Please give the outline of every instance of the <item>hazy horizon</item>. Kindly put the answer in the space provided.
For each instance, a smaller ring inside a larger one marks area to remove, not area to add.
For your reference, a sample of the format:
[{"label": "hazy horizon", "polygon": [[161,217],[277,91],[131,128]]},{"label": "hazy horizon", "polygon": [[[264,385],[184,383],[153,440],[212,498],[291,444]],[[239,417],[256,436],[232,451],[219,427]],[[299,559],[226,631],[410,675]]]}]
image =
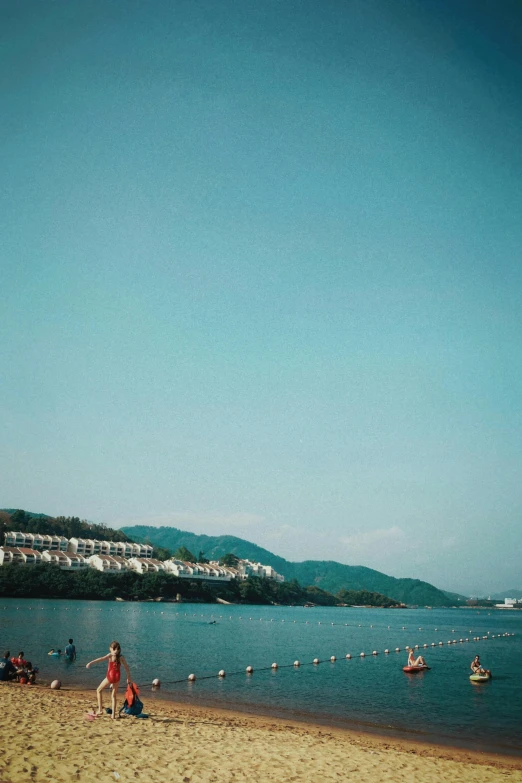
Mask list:
[{"label": "hazy horizon", "polygon": [[112,525],[171,524],[211,534],[236,534],[290,559],[333,559],[419,579],[466,595],[517,586],[521,560],[522,446],[522,6],[514,0],[425,0],[323,0],[155,0],[32,0],[2,3],[2,133],[0,366],[1,504],[85,518]]}]

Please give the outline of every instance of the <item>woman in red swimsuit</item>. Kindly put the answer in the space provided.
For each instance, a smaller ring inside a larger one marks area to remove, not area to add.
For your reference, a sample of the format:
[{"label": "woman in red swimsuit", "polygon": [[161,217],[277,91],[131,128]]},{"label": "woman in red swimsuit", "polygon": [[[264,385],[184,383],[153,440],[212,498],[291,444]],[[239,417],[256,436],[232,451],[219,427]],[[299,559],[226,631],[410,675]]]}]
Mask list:
[{"label": "woman in red swimsuit", "polygon": [[92,664],[108,660],[108,667],[106,676],[97,689],[98,710],[96,715],[103,715],[103,705],[102,694],[104,689],[110,685],[112,689],[111,695],[112,709],[112,718],[116,719],[118,716],[116,712],[116,702],[118,689],[120,680],[121,668],[122,663],[127,673],[127,683],[131,684],[131,677],[130,670],[126,661],[121,652],[121,646],[117,641],[113,641],[110,645],[108,654],[102,657],[93,660],[86,664],[86,668],[90,668]]}]

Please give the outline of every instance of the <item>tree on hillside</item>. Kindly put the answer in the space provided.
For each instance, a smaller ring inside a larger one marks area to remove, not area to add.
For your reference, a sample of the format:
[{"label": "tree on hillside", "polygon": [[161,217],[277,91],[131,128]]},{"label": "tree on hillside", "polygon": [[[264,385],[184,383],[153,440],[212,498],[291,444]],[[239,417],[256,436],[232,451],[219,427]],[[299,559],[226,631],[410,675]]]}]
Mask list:
[{"label": "tree on hillside", "polygon": [[19,529],[25,532],[25,525],[30,521],[30,517],[23,509],[18,509],[11,514],[11,523],[15,529]]},{"label": "tree on hillside", "polygon": [[342,588],[337,594],[338,601],[343,604],[359,606],[366,606],[395,607],[400,606],[400,602],[383,595],[379,593],[365,590],[349,590]]},{"label": "tree on hillside", "polygon": [[203,564],[208,564],[210,561],[205,557],[205,553],[204,552],[200,550],[198,555],[197,562]]},{"label": "tree on hillside", "polygon": [[193,553],[184,546],[180,546],[176,551],[173,557],[176,559],[192,563],[196,563],[196,558]]},{"label": "tree on hillside", "polygon": [[221,557],[218,564],[228,567],[237,568],[239,563],[239,559],[235,554],[229,553]]},{"label": "tree on hillside", "polygon": [[305,587],[305,591],[309,601],[315,604],[326,606],[332,606],[336,604],[337,600],[333,595],[314,585]]},{"label": "tree on hillside", "polygon": [[172,556],[170,550],[164,547],[154,546],[154,558],[155,558],[161,561],[169,560]]}]

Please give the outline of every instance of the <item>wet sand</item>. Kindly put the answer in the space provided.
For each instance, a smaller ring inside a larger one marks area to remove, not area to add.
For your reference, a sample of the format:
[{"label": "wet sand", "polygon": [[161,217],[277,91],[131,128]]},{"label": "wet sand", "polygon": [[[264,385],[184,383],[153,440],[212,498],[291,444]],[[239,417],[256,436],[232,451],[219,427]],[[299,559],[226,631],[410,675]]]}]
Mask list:
[{"label": "wet sand", "polygon": [[422,783],[461,782],[491,783],[502,780],[522,781],[522,759],[384,737],[268,717],[148,699],[144,693],[145,707],[150,716],[147,721],[126,716],[114,721],[108,714],[91,721],[84,716],[97,705],[94,691],[51,690],[47,687],[2,683],[0,719],[0,783],[17,783],[21,781],[81,781],[126,781],[198,783],[223,783],[245,781],[267,781],[309,783],[365,779],[369,783],[401,783],[409,777]]}]

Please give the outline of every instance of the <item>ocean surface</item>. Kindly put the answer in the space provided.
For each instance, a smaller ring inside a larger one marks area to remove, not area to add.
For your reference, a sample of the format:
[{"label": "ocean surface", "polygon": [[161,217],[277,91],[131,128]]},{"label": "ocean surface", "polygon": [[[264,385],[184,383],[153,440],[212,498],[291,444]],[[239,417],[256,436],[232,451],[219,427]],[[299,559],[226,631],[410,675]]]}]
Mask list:
[{"label": "ocean surface", "polygon": [[[87,670],[84,663],[107,652],[112,639],[119,640],[135,681],[140,684],[145,708],[151,710],[155,700],[168,698],[176,701],[234,709],[459,746],[522,755],[522,611],[459,609],[419,609],[397,610],[329,607],[325,608],[237,606],[198,604],[127,603],[25,599],[3,599],[0,603],[0,647],[10,649],[12,655],[23,649],[25,657],[40,668],[39,680],[47,683],[58,677],[66,688],[95,688],[106,674],[104,663]],[[406,664],[405,646],[418,644],[432,670],[413,675],[404,674],[401,667]],[[494,676],[490,682],[478,685],[469,682],[470,662],[476,653]],[[79,654],[74,663],[46,655],[51,647],[64,649],[69,637],[73,637]],[[154,690],[150,684],[155,677],[161,680],[161,688]],[[188,682],[188,674],[196,674],[195,682]],[[253,666],[254,672],[248,676],[246,666]],[[227,677],[217,678],[222,668]]]}]

